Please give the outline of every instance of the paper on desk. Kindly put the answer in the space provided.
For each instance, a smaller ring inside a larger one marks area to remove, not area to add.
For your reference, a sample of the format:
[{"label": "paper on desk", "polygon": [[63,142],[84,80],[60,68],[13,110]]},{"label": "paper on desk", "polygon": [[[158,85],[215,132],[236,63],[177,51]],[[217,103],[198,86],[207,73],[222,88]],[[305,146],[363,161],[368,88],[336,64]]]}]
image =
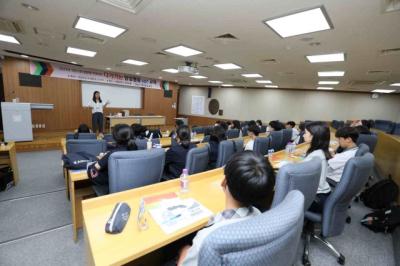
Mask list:
[{"label": "paper on desk", "polygon": [[175,198],[173,199],[166,199],[162,200],[157,204],[152,204],[149,208],[149,212],[155,221],[161,228],[166,234],[170,234],[183,228],[204,218],[211,217],[212,212],[203,206],[195,200],[190,198],[186,199]]}]

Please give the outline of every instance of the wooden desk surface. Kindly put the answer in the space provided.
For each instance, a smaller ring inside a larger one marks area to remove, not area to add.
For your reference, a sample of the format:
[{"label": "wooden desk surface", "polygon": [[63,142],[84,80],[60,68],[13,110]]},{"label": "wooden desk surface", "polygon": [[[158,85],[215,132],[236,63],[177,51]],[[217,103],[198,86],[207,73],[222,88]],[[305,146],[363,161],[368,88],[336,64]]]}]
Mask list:
[{"label": "wooden desk surface", "polygon": [[[137,225],[136,220],[139,203],[141,198],[145,196],[157,195],[170,192],[180,192],[179,179],[170,181],[156,184],[114,194],[97,198],[86,200],[82,202],[82,206],[84,221],[84,228],[90,254],[95,254],[95,256],[88,256],[93,259],[92,263],[96,265],[120,265],[138,258],[204,227],[209,219],[205,219],[169,235],[165,234],[148,213],[146,214],[149,227],[146,231],[139,231]],[[214,213],[216,213],[223,210],[225,204],[223,191],[220,185],[223,178],[223,168],[214,170],[190,176],[190,191],[182,197],[194,198]],[[106,234],[104,230],[105,224],[117,202],[126,202],[131,208],[130,217],[123,233],[114,235]]]}]

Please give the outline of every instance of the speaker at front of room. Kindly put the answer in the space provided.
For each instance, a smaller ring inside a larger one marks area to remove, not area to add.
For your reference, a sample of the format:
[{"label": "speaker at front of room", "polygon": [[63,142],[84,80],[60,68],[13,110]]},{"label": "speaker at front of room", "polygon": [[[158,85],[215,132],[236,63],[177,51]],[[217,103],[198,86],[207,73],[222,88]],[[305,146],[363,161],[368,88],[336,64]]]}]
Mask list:
[{"label": "speaker at front of room", "polygon": [[223,114],[223,110],[221,108],[218,113],[221,117]]},{"label": "speaker at front of room", "polygon": [[211,98],[212,96],[212,87],[208,87],[208,98]]}]

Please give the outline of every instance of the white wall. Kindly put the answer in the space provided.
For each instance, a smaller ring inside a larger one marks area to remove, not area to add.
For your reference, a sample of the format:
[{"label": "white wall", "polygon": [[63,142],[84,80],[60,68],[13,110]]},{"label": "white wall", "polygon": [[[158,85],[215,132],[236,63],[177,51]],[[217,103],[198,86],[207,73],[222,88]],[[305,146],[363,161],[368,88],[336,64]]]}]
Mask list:
[{"label": "white wall", "polygon": [[[183,86],[180,91],[179,108],[179,114],[187,115],[191,115],[191,102],[192,96],[205,96],[205,112],[204,116],[208,117],[243,120],[260,119],[264,121],[268,121],[278,119],[282,121],[295,120],[293,121],[310,120],[319,120],[330,121],[334,119],[338,120],[357,119],[382,119],[400,122],[400,95],[386,94],[382,95],[377,99],[372,99],[370,93],[354,93],[315,91],[302,91],[271,89],[220,88],[212,88],[212,98],[207,99],[208,89],[205,87],[187,87]],[[224,112],[224,116],[212,115],[208,112],[208,101],[213,98],[219,101],[220,107]]]}]

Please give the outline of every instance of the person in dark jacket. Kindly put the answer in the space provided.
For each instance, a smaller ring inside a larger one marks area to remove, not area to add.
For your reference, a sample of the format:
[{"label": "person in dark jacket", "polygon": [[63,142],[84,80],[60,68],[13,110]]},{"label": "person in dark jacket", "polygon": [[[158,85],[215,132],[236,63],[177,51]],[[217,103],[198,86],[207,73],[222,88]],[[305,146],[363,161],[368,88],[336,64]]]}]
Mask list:
[{"label": "person in dark jacket", "polygon": [[177,178],[181,175],[182,171],[185,167],[187,154],[189,150],[197,146],[190,142],[191,133],[188,126],[185,125],[178,128],[177,133],[176,142],[173,142],[171,147],[166,153],[164,173],[164,179],[170,179]]},{"label": "person in dark jacket", "polygon": [[222,141],[227,139],[226,134],[226,133],[223,127],[219,126],[215,126],[212,133],[211,133],[209,143],[210,147],[209,168],[214,169],[217,161],[218,156],[219,144]]}]

